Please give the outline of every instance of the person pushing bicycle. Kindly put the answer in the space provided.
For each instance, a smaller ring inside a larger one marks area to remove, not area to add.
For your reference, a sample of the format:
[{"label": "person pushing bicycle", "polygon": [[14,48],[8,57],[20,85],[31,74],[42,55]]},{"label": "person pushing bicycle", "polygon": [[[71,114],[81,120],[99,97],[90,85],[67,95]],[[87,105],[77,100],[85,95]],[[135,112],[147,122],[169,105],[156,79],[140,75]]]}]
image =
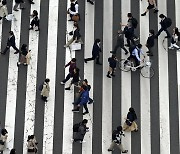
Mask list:
[{"label": "person pushing bicycle", "polygon": [[[132,58],[135,62],[135,65],[136,67],[140,65],[140,62],[143,60],[140,59],[140,55],[141,53],[144,57],[145,59],[145,56],[142,50],[142,45],[141,44],[137,44],[139,45],[132,46],[129,48],[130,54],[130,56],[126,59],[128,60],[132,60]],[[127,61],[126,62],[127,64]]]}]

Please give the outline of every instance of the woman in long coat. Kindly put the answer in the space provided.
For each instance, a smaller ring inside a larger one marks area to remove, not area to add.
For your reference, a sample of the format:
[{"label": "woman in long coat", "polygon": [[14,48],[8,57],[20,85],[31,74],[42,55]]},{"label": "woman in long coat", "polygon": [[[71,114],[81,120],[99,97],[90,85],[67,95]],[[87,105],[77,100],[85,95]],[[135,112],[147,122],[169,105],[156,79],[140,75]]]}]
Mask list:
[{"label": "woman in long coat", "polygon": [[47,97],[49,97],[50,88],[49,84],[50,80],[49,79],[45,79],[45,83],[44,81],[43,86],[41,93],[42,98],[46,103],[47,101]]},{"label": "woman in long coat", "polygon": [[7,5],[6,7],[7,2],[4,0],[0,3],[0,20],[4,17],[8,15],[8,14]]}]

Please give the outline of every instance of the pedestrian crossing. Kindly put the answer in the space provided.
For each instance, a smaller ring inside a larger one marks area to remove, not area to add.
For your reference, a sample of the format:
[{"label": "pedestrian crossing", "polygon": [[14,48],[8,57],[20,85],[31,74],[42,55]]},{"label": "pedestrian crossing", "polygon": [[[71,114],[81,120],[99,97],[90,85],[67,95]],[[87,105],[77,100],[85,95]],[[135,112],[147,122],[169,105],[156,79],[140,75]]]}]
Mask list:
[{"label": "pedestrian crossing", "polygon": [[[139,130],[137,133],[126,133],[122,140],[125,149],[128,149],[128,154],[178,154],[180,151],[180,124],[179,119],[180,111],[179,102],[180,94],[179,90],[180,74],[180,55],[178,51],[173,50],[169,51],[165,51],[162,44],[165,34],[161,34],[155,44],[153,51],[154,55],[151,59],[155,74],[153,78],[149,79],[143,78],[138,72],[122,72],[117,68],[116,73],[116,77],[112,79],[107,78],[106,74],[108,70],[108,63],[107,59],[111,56],[110,52],[115,45],[116,41],[115,37],[118,29],[122,28],[119,23],[127,24],[127,13],[131,11],[133,15],[139,22],[138,26],[135,32],[139,37],[144,51],[148,51],[145,46],[146,40],[149,34],[149,29],[154,29],[157,34],[159,27],[159,14],[163,13],[172,19],[173,24],[169,30],[171,34],[173,26],[180,27],[180,20],[178,17],[179,12],[180,0],[171,0],[171,6],[169,1],[158,0],[157,3],[159,11],[157,15],[150,11],[145,17],[140,16],[147,6],[147,1],[117,0],[97,0],[93,6],[85,1],[78,1],[81,18],[79,24],[84,44],[81,51],[72,51],[68,48],[63,47],[70,37],[65,34],[73,30],[73,23],[68,20],[70,16],[66,14],[66,10],[70,7],[70,1],[46,0],[48,1],[36,0],[34,5],[26,4],[26,9],[16,12],[11,9],[15,2],[8,2],[8,11],[13,13],[17,20],[10,22],[3,20],[0,26],[1,40],[0,38],[1,51],[5,47],[9,30],[13,30],[16,38],[16,45],[20,48],[23,43],[26,43],[31,51],[31,61],[28,67],[16,65],[20,55],[14,54],[14,49],[10,49],[9,53],[0,56],[0,65],[3,66],[0,70],[0,119],[2,126],[6,128],[8,132],[8,138],[6,148],[4,153],[8,154],[11,148],[16,148],[17,153],[27,154],[26,144],[28,135],[35,134],[38,144],[38,153],[49,154],[100,154],[98,153],[106,154],[111,142],[112,131],[119,125],[123,125],[129,107],[134,107],[138,117],[137,123]],[[90,97],[94,99],[95,103],[88,105],[90,114],[72,113],[75,89],[72,85],[70,92],[63,89],[69,85],[70,81],[64,86],[59,84],[68,73],[68,69],[63,66],[69,62],[72,58],[77,58],[77,67],[80,68],[80,75],[81,79],[87,79],[91,86]],[[86,135],[84,139],[86,143],[80,144],[76,143],[72,143],[71,139],[73,135],[72,128],[74,123],[81,121],[84,118],[88,119],[88,126],[91,130]],[[101,66],[97,65],[92,61],[84,64],[84,58],[91,57],[92,46],[96,38],[101,39],[102,54],[100,52],[100,61],[104,64]],[[30,20],[29,15],[33,10],[37,10],[40,18],[40,32],[32,31],[28,31]],[[43,102],[40,97],[39,85],[43,82],[45,78],[50,78],[50,95],[47,102]],[[123,52],[117,52],[117,59],[128,58]],[[170,42],[166,39],[163,45],[167,48]],[[119,153],[118,149],[114,150],[113,154]]]}]

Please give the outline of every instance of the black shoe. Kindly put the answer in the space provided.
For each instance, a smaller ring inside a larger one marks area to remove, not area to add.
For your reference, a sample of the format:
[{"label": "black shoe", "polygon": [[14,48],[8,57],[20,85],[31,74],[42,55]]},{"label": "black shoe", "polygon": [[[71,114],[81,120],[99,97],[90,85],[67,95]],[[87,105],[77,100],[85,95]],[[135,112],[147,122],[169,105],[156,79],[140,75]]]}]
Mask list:
[{"label": "black shoe", "polygon": [[88,104],[90,104],[94,103],[94,99],[93,101],[89,101]]},{"label": "black shoe", "polygon": [[71,111],[75,112],[79,112],[79,109],[74,109]]},{"label": "black shoe", "polygon": [[142,14],[140,15],[142,16],[146,16],[146,12]]},{"label": "black shoe", "polygon": [[84,59],[84,62],[87,63],[86,59]]},{"label": "black shoe", "polygon": [[146,55],[148,56],[152,56],[154,55],[150,53],[148,54]]},{"label": "black shoe", "polygon": [[110,51],[110,53],[114,53],[114,51]]},{"label": "black shoe", "polygon": [[150,51],[145,52],[148,53],[150,53]]},{"label": "black shoe", "polygon": [[65,88],[65,90],[70,90],[70,87],[66,87],[68,88]]},{"label": "black shoe", "polygon": [[30,4],[36,4],[32,1],[30,1]]},{"label": "black shoe", "polygon": [[88,112],[84,112],[83,115],[90,113]]},{"label": "black shoe", "polygon": [[109,75],[105,75],[109,78],[111,78],[111,76]]},{"label": "black shoe", "polygon": [[172,38],[169,36],[165,36],[165,38]]},{"label": "black shoe", "polygon": [[122,151],[122,153],[127,153],[128,151],[129,150],[126,150]]},{"label": "black shoe", "polygon": [[155,9],[154,12],[155,13],[156,13],[160,10]]},{"label": "black shoe", "polygon": [[67,20],[70,21],[74,21],[71,19]]},{"label": "black shoe", "polygon": [[22,10],[26,8],[24,7],[19,8]]},{"label": "black shoe", "polygon": [[20,51],[16,51],[15,53],[14,51],[14,54],[18,54],[19,52]]},{"label": "black shoe", "polygon": [[15,11],[20,11],[17,9],[12,9]]},{"label": "black shoe", "polygon": [[108,149],[109,153],[111,151],[113,151],[115,150]]}]

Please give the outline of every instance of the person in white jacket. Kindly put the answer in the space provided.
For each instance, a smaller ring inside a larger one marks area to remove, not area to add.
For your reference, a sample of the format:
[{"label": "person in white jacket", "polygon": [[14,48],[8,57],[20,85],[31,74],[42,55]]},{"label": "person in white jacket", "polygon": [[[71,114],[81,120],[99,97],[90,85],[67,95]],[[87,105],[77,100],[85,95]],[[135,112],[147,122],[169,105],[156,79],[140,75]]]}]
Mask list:
[{"label": "person in white jacket", "polygon": [[6,4],[7,4],[6,0],[3,0],[0,4],[0,20],[4,17],[8,15],[8,12]]},{"label": "person in white jacket", "polygon": [[173,33],[171,37],[171,45],[167,48],[172,49],[174,49],[175,48],[179,50],[180,50],[180,48],[176,43],[179,41],[180,37],[180,33],[177,27],[176,27],[174,28],[173,29]]}]

